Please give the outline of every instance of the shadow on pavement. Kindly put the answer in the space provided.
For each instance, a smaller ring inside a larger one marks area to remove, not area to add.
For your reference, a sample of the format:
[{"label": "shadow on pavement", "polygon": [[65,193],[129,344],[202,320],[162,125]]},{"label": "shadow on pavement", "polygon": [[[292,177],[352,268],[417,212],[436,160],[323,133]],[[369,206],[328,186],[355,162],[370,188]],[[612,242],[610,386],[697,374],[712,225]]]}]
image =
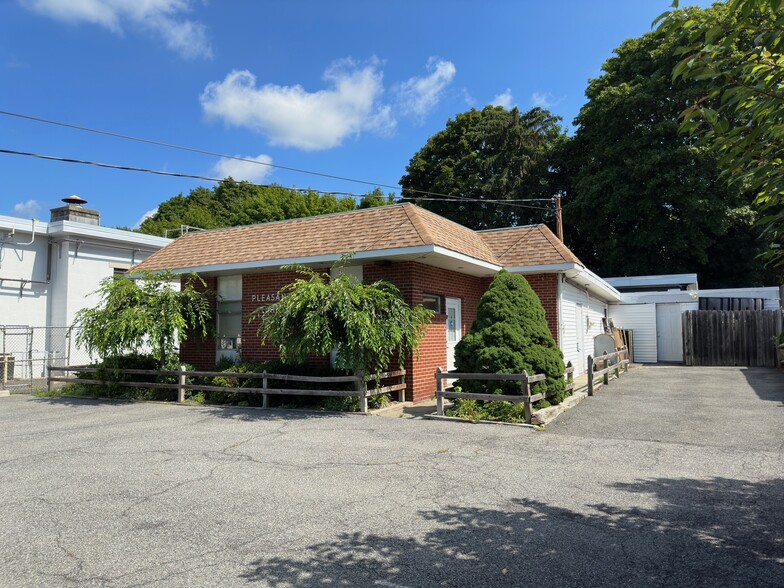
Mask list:
[{"label": "shadow on pavement", "polygon": [[784,406],[784,370],[775,368],[745,368],[741,370],[749,385],[761,400],[778,402],[780,406]]},{"label": "shadow on pavement", "polygon": [[332,418],[349,418],[351,414],[347,413],[298,409],[275,408],[266,410],[251,407],[233,406],[216,406],[192,404],[181,405],[174,402],[154,401],[140,401],[84,396],[32,396],[35,401],[62,406],[82,407],[87,406],[103,406],[123,404],[151,404],[182,408],[191,408],[196,409],[211,416],[237,421],[279,421],[306,420]]},{"label": "shadow on pavement", "polygon": [[[608,486],[607,495],[614,503],[591,504],[582,513],[526,498],[511,501],[504,511],[451,505],[439,510],[420,512],[421,519],[437,523],[439,527],[416,538],[392,534],[370,535],[359,532],[342,534],[336,541],[312,545],[287,557],[258,558],[242,576],[250,583],[260,582],[273,587],[371,586],[402,587],[449,586],[522,586],[553,587],[656,586],[751,587],[784,585],[784,480],[778,479],[755,483],[725,478],[704,479],[651,479]],[[634,506],[638,496],[655,499],[657,506],[650,508]]]}]

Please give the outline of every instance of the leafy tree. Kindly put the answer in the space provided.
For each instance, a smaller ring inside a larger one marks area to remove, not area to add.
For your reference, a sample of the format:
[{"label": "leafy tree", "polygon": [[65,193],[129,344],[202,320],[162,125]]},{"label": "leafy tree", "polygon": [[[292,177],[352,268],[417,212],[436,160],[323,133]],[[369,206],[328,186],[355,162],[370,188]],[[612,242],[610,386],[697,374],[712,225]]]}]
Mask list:
[{"label": "leafy tree", "polygon": [[395,193],[389,193],[386,196],[380,188],[375,188],[374,190],[362,197],[358,206],[356,207],[359,209],[363,209],[394,204],[395,202]]},{"label": "leafy tree", "polygon": [[195,273],[178,289],[171,285],[180,281],[180,276],[167,272],[156,274],[145,272],[135,272],[128,276],[113,276],[103,280],[97,292],[102,298],[97,306],[80,310],[76,315],[71,331],[76,330],[77,345],[104,358],[117,356],[138,351],[149,344],[153,355],[163,367],[176,352],[177,347],[186,339],[189,331],[206,335],[211,316],[210,306],[207,293],[195,289],[195,284],[206,285]]},{"label": "leafy tree", "polygon": [[[565,397],[564,366],[563,357],[549,329],[544,309],[539,299],[523,276],[502,270],[498,274],[480,300],[476,318],[469,333],[457,344],[455,351],[455,363],[457,371],[461,372],[518,374],[525,370],[530,374],[545,373],[548,379],[531,386],[535,391],[553,395],[549,402],[558,403]],[[458,381],[459,385],[466,391],[485,393],[522,394],[520,382]]]},{"label": "leafy tree", "polygon": [[[449,120],[444,130],[437,133],[412,157],[400,182],[404,198],[454,221],[474,229],[500,228],[548,220],[552,213],[546,202],[534,203],[500,204],[494,201],[544,198],[552,198],[552,154],[554,147],[566,139],[556,117],[540,107],[521,114],[516,107],[509,111],[499,106],[488,106],[481,110],[472,109]],[[416,191],[444,194],[455,198],[448,200]],[[489,202],[460,202],[457,198]]]},{"label": "leafy tree", "polygon": [[[148,234],[163,235],[167,229],[178,229],[182,224],[206,229],[244,225],[354,210],[357,206],[355,200],[349,197],[338,198],[331,194],[323,194],[312,191],[298,191],[278,186],[259,186],[244,182],[236,182],[229,178],[213,188],[197,187],[186,196],[181,194],[161,203],[156,212],[141,224],[140,231]],[[377,189],[363,198],[360,207],[365,207],[389,204],[389,200],[381,201],[375,197],[382,193]]]},{"label": "leafy tree", "polygon": [[682,59],[673,70],[673,78],[687,84],[709,79],[710,85],[707,91],[685,109],[682,129],[690,133],[719,158],[726,178],[732,185],[753,190],[756,197],[754,203],[761,216],[759,223],[763,226],[768,248],[765,256],[777,270],[780,278],[784,275],[784,129],[784,5],[781,0],[730,0],[727,10],[710,13],[705,24],[695,22],[686,11],[678,10],[665,14],[660,30],[664,34],[684,39],[678,53]]},{"label": "leafy tree", "polygon": [[268,341],[278,346],[281,358],[286,362],[303,363],[308,355],[326,356],[336,348],[335,367],[356,373],[381,373],[396,356],[400,364],[416,350],[432,317],[432,312],[419,305],[412,307],[406,304],[396,286],[384,281],[364,285],[349,275],[333,277],[304,266],[288,266],[303,277],[281,288],[281,301],[258,309],[251,316],[261,321],[258,331],[264,343]]},{"label": "leafy tree", "polygon": [[[623,275],[698,272],[701,284],[714,287],[760,284],[768,280],[756,255],[764,248],[754,224],[758,214],[751,208],[752,195],[741,185],[728,186],[721,176],[725,165],[714,153],[679,131],[679,115],[684,109],[719,88],[712,79],[672,80],[672,69],[679,62],[678,48],[689,36],[660,29],[623,43],[603,66],[604,74],[588,83],[587,102],[574,122],[580,127],[562,155],[568,181],[568,203],[564,211],[567,238],[579,257],[601,275]],[[703,31],[715,18],[723,18],[727,8],[719,5],[706,10],[690,8],[682,14]]]}]

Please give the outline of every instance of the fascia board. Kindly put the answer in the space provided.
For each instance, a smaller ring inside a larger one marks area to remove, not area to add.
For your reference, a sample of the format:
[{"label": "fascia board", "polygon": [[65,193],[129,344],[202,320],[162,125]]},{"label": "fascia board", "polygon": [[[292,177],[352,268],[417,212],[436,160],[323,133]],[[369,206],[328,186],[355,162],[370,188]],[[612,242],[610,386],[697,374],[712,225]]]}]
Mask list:
[{"label": "fascia board", "polygon": [[447,249],[437,245],[433,245],[433,252],[442,255],[467,263],[478,266],[485,269],[491,270],[496,272],[501,270],[503,267],[489,262]]},{"label": "fascia board", "polygon": [[105,227],[69,221],[58,221],[49,224],[48,236],[71,236],[98,239],[113,242],[127,243],[136,245],[154,247],[160,249],[172,242],[171,239]]},{"label": "fascia board", "polygon": [[[172,269],[172,273],[217,273],[236,272],[245,270],[264,269],[296,264],[302,265],[325,264],[330,264],[339,260],[343,254],[327,254],[318,256],[283,258],[268,260],[260,260],[237,263],[221,264],[202,266],[196,266]],[[434,245],[425,246],[356,252],[350,261],[409,255],[419,255],[434,252]]]},{"label": "fascia board", "polygon": [[504,269],[512,273],[528,274],[541,273],[549,273],[570,272],[570,270],[574,270],[583,269],[578,264],[572,263],[562,263],[558,264],[547,264],[539,265],[517,266],[509,266]]},{"label": "fascia board", "polygon": [[[173,269],[173,273],[216,273],[239,272],[247,270],[265,269],[296,264],[304,265],[325,264],[330,264],[339,260],[343,254],[327,254],[317,256],[285,258],[203,266],[197,266]],[[382,249],[356,252],[351,259],[350,262],[374,259],[400,257],[433,253],[456,259],[465,263],[475,265],[488,270],[497,271],[501,269],[499,266],[434,245],[426,245],[413,247]]]}]

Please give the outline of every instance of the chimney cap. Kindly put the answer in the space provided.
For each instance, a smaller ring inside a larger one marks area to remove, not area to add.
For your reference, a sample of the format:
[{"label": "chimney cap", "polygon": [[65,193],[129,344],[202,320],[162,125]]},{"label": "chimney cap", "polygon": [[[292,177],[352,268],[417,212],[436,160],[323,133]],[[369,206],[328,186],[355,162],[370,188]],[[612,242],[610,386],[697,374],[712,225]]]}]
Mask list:
[{"label": "chimney cap", "polygon": [[70,205],[82,205],[87,203],[87,201],[77,195],[72,195],[62,199],[62,203],[63,202]]}]

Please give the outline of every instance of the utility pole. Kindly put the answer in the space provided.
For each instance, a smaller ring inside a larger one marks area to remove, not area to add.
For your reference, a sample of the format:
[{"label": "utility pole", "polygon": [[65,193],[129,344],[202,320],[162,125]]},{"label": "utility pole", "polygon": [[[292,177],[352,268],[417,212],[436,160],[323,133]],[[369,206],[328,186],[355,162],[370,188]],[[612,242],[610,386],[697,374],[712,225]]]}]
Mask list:
[{"label": "utility pole", "polygon": [[556,220],[557,236],[560,241],[564,242],[562,213],[561,198],[560,193],[555,196],[556,214]]}]

